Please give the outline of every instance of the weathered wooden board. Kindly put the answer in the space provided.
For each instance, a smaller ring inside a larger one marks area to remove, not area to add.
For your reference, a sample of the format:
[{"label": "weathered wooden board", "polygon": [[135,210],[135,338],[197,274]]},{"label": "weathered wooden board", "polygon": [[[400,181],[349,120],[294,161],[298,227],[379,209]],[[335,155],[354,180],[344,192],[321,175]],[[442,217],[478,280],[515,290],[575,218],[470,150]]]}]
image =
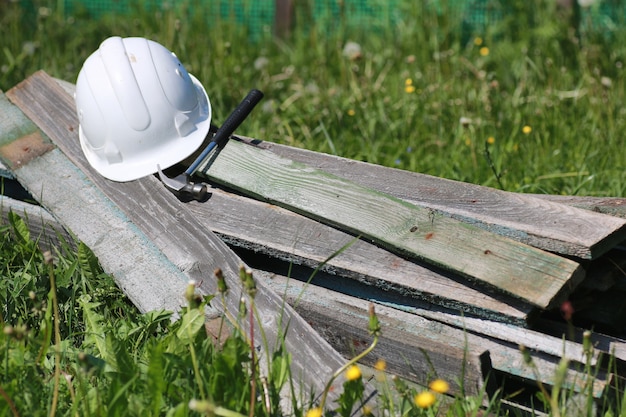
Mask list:
[{"label": "weathered wooden board", "polygon": [[[348,236],[335,230],[328,232],[328,228],[316,222],[311,221],[307,223],[300,219],[294,224],[293,219],[301,216],[262,204],[256,206],[246,198],[237,200],[234,195],[235,202],[225,198],[211,201],[211,205],[198,204],[193,209],[201,220],[231,243],[248,247],[258,245],[258,249],[279,256],[285,256],[296,262],[319,262],[347,242]],[[436,274],[434,285],[430,277],[434,273],[426,268],[426,276],[413,269],[394,268],[397,264],[404,265],[413,264],[383,250],[379,250],[381,257],[372,257],[367,253],[368,259],[387,260],[391,262],[363,262],[363,256],[354,258],[351,262],[356,266],[357,279],[361,279],[358,267],[360,263],[362,270],[371,271],[373,265],[383,265],[384,273],[391,285],[377,279],[373,280],[366,274],[363,279],[368,282],[377,282],[392,289],[398,284],[398,288],[405,294],[412,294],[420,298],[426,298],[436,303],[441,299],[442,305],[449,306],[455,304],[454,294],[467,301],[465,304],[475,305],[477,310],[500,311],[497,305],[490,305],[491,295],[483,294],[477,298],[472,295],[473,289],[469,288],[469,294],[463,294],[465,286]],[[332,166],[343,175],[357,179],[367,177],[372,169],[382,170],[387,174],[374,177],[384,179],[385,184],[395,184],[395,175],[407,176],[406,172],[366,164],[326,155],[259,141],[248,138],[242,138],[248,142],[260,142],[259,147],[277,149],[286,155],[294,155],[296,159],[309,160],[316,166],[325,168]],[[605,206],[611,209],[626,199],[579,198],[571,198],[571,204],[586,206],[595,210]],[[301,242],[302,233],[287,229],[291,223],[299,231],[301,226],[308,231],[307,238],[310,242]],[[417,285],[405,290],[406,276],[419,276],[419,279],[411,280]],[[415,176],[415,181],[419,181],[424,177],[432,183],[441,179],[408,173]],[[273,222],[249,222],[248,218],[264,219],[271,215]],[[73,93],[73,84],[62,83],[68,93]],[[332,260],[326,267],[341,270],[342,265],[334,265]],[[353,246],[374,247],[360,240]],[[476,187],[488,195],[491,190],[484,187]],[[517,310],[529,310],[523,306],[510,306]],[[502,312],[506,315],[513,313],[511,317],[515,318],[515,311]],[[352,250],[348,250],[343,258],[348,258]],[[438,288],[442,288],[446,295],[437,292]],[[486,298],[487,306],[482,305],[482,298]],[[396,274],[403,282],[395,282]],[[283,248],[290,248],[290,253],[284,252]],[[211,210],[217,205],[221,207],[217,210]],[[432,287],[432,292],[423,290]],[[340,236],[338,241],[332,238]],[[304,246],[304,251],[297,249]],[[376,278],[375,273],[370,276]],[[468,184],[459,184],[474,187]],[[375,182],[375,186],[381,185]]]},{"label": "weathered wooden board", "polygon": [[0,176],[1,178],[5,178],[12,179],[13,177],[8,168],[1,162],[0,163]]},{"label": "weathered wooden board", "polygon": [[[436,376],[452,381],[454,389],[458,392],[459,386],[455,379],[464,374],[465,392],[471,395],[479,391],[490,371],[495,371],[498,376],[523,380],[531,386],[538,380],[547,385],[553,385],[561,354],[553,355],[545,352],[540,345],[537,350],[528,347],[536,367],[536,372],[525,363],[517,343],[469,332],[464,329],[378,304],[374,307],[383,326],[380,345],[369,358],[364,359],[365,363],[372,363],[380,357],[386,361],[391,372],[418,383],[423,384]],[[277,293],[284,295],[288,302],[320,332],[327,337],[336,349],[348,352],[360,349],[370,343],[371,338],[367,333],[368,302],[348,295],[305,284],[297,280],[276,275],[267,282]],[[585,375],[581,372],[579,352],[574,350],[567,352],[573,359],[566,377],[566,385],[580,392],[585,386]],[[611,375],[600,370],[593,382],[592,395],[599,399],[609,386]]]},{"label": "weathered wooden board", "polygon": [[[215,232],[229,244],[265,254],[270,257],[323,270],[384,291],[388,299],[401,298],[409,304],[412,300],[415,305],[436,305],[492,319],[525,325],[534,309],[530,306],[510,297],[495,293],[491,294],[469,286],[457,277],[448,277],[444,271],[437,271],[393,254],[377,246],[343,232],[282,208],[215,188],[208,203],[189,202],[187,206],[201,224]],[[331,255],[345,247],[343,251],[334,257]]]},{"label": "weathered wooden board", "polygon": [[20,216],[25,222],[33,239],[36,240],[41,250],[52,250],[53,247],[59,248],[64,244],[73,249],[74,239],[54,217],[40,206],[13,199],[0,194],[0,202],[1,222],[9,224],[8,214],[12,212]]},{"label": "weathered wooden board", "polygon": [[[429,310],[411,309],[404,312],[382,305],[375,307],[383,325],[382,337],[377,349],[362,362],[370,365],[379,358],[384,358],[391,373],[424,385],[435,375],[452,382],[452,390],[456,393],[461,390],[459,377],[462,373],[464,393],[473,395],[478,394],[488,373],[493,369],[497,371],[510,370],[505,365],[508,359],[519,354],[515,346],[522,343],[539,357],[545,354],[549,357],[566,357],[573,362],[581,363],[585,361],[581,345],[534,331],[490,321],[442,313]],[[367,332],[367,302],[332,291],[305,285],[296,280],[273,274],[264,274],[258,270],[257,275],[262,277],[277,294],[286,294],[289,301],[340,351],[346,356],[350,356],[372,341]],[[71,240],[70,235],[63,231],[63,226],[41,207],[2,197],[3,213],[12,210],[36,218],[47,219],[42,225],[31,221],[27,223],[35,235],[53,235],[60,230],[66,240]],[[593,333],[597,351],[590,365],[597,366],[600,352],[614,353],[616,359],[623,361],[626,357],[622,349],[615,345],[618,341]],[[596,383],[595,394],[600,396],[607,382],[603,379]],[[554,371],[554,360],[539,359],[541,364]],[[328,306],[332,318],[320,315],[320,306]],[[485,348],[491,348],[494,353],[496,368],[492,367],[491,355]],[[516,370],[515,376],[529,378],[530,374]],[[540,374],[547,378],[541,382],[550,383],[550,372]],[[493,343],[485,345],[481,338],[489,338]],[[468,339],[478,343],[474,346],[467,346]],[[499,387],[492,383],[489,392]],[[467,339],[468,333],[479,337]],[[314,293],[314,297],[306,296]]]},{"label": "weathered wooden board", "polygon": [[[32,156],[29,162],[24,164],[10,159],[15,153],[5,153],[0,147],[0,157],[24,186],[41,201],[44,207],[65,225],[80,232],[77,236],[95,251],[106,270],[121,280],[117,282],[134,304],[142,311],[161,309],[178,311],[184,303],[183,293],[188,279],[161,255],[160,257],[155,247],[143,234],[130,230],[128,218],[95,188],[74,165],[70,164],[60,151],[52,146],[46,135],[37,130],[32,130],[33,123],[14,106],[9,103],[4,95],[0,95],[0,113],[10,111],[13,115],[11,119],[13,123],[23,124],[28,127],[27,142],[31,143],[34,136],[38,141],[46,144],[45,151],[36,156]],[[17,136],[9,144],[17,148],[22,138]],[[146,297],[146,291],[149,287],[152,297]],[[165,274],[171,279],[167,280],[162,279]],[[0,132],[6,132],[3,126]]]},{"label": "weathered wooden board", "polygon": [[[379,359],[384,359],[387,364],[387,370],[391,373],[423,385],[437,377],[450,381],[452,393],[459,393],[464,388],[467,395],[477,395],[483,387],[486,374],[490,371],[491,366],[488,353],[480,345],[467,346],[460,337],[451,338],[451,335],[460,336],[462,332],[457,332],[451,328],[377,304],[375,307],[382,329],[379,342],[374,351],[363,359],[363,363],[372,365]],[[373,339],[367,331],[369,302],[364,300],[318,287],[307,286],[296,280],[275,275],[266,283],[276,292],[280,294],[339,351],[348,356],[353,356],[368,347]]]},{"label": "weathered wooden board", "polygon": [[247,195],[273,203],[371,240],[392,251],[461,275],[469,280],[506,293],[541,308],[547,308],[561,302],[582,279],[585,273],[576,262],[548,253],[439,214],[435,211],[410,204],[396,198],[353,183],[237,141],[230,141],[202,173],[211,181],[237,190]]},{"label": "weathered wooden board", "polygon": [[626,198],[616,197],[602,197],[580,196],[568,196],[554,195],[532,194],[533,197],[557,203],[579,208],[598,213],[605,214],[624,219],[626,219]]},{"label": "weathered wooden board", "polygon": [[[581,344],[577,342],[566,340],[562,336],[558,337],[549,335],[538,331],[507,324],[471,317],[467,317],[423,309],[408,309],[408,312],[418,315],[427,319],[436,321],[478,335],[491,338],[514,345],[519,344],[537,352],[541,352],[556,357],[564,357],[571,361],[583,364],[588,360]],[[620,350],[614,351],[610,349],[620,340],[606,337],[609,343],[599,344],[589,362],[593,367],[598,364],[601,356],[612,354],[622,362],[626,362],[626,355]]]},{"label": "weathered wooden board", "polygon": [[[107,181],[92,170],[84,158],[78,145],[77,128],[78,124],[72,99],[45,73],[39,72],[7,92],[7,96],[25,112],[66,154],[79,168],[74,167],[59,150],[53,149],[12,172],[35,195],[39,196],[46,207],[59,218],[94,250],[107,270],[115,275],[123,289],[131,292],[131,300],[146,299],[146,292],[153,293],[157,301],[154,306],[144,304],[143,309],[176,307],[189,280],[195,280],[203,293],[217,293],[216,284],[212,278],[215,268],[221,268],[231,289],[226,296],[226,305],[231,315],[236,316],[240,300],[238,271],[242,263],[221,240],[197,223],[191,213],[153,177],[122,184]],[[289,329],[285,338],[286,346],[293,355],[292,372],[296,380],[303,380],[306,386],[320,393],[330,375],[342,364],[343,358],[298,315],[260,281],[256,298],[259,321],[272,347],[288,323]],[[143,271],[140,279],[135,272],[137,288],[132,288],[129,278],[136,270]],[[133,292],[142,292],[141,297],[132,297]]]},{"label": "weathered wooden board", "polygon": [[[609,250],[617,243],[626,240],[626,220],[613,218],[597,213],[588,213],[589,210],[604,212],[626,218],[626,199],[609,199],[528,195],[501,191],[494,189],[376,165],[248,138],[241,139],[281,156],[307,165],[416,204],[438,210],[450,216],[545,250],[587,259],[597,257]],[[575,207],[586,208],[587,212]]]}]

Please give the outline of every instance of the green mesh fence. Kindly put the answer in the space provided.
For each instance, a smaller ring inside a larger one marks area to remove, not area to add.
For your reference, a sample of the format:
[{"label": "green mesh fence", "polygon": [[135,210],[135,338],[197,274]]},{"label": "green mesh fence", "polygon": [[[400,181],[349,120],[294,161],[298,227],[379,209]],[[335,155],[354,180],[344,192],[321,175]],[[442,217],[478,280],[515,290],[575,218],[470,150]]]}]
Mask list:
[{"label": "green mesh fence", "polygon": [[[340,22],[348,27],[373,29],[389,27],[398,18],[402,7],[418,1],[427,7],[432,8],[439,12],[449,14],[452,21],[461,22],[463,33],[484,33],[489,26],[497,24],[510,12],[510,0],[294,0],[296,14],[306,10],[315,23],[332,28]],[[124,14],[136,9],[164,9],[184,7],[194,7],[194,13],[205,13],[209,16],[230,19],[245,26],[252,35],[258,35],[274,25],[275,7],[275,0],[196,0],[191,2],[174,0],[63,0],[65,12],[71,14],[80,11],[87,13],[96,19],[106,13]],[[626,21],[626,0],[595,0],[591,6],[581,8],[581,29],[606,32],[622,27]],[[294,22],[302,21],[295,15]]]}]

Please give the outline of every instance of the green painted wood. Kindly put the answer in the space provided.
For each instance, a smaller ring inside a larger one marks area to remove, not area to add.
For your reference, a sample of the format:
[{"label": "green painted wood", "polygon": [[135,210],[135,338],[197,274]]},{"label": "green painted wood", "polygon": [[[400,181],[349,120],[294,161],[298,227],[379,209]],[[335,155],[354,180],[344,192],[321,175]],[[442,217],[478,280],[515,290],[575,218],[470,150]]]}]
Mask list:
[{"label": "green painted wood", "polygon": [[626,239],[626,199],[616,198],[598,198],[532,195],[508,192],[487,187],[377,165],[248,138],[241,139],[285,158],[297,161],[356,183],[397,197],[416,205],[433,208],[447,215],[484,229],[538,248],[563,255],[585,259],[596,259]]},{"label": "green painted wood", "polygon": [[[346,278],[361,285],[353,291],[372,298],[378,290],[387,297],[400,299],[411,305],[439,306],[491,319],[525,325],[532,319],[537,309],[519,300],[498,292],[489,293],[466,285],[457,277],[424,266],[388,251],[362,239],[355,240],[350,234],[277,206],[214,188],[209,203],[190,202],[188,206],[201,223],[215,232],[230,245],[268,256],[266,262],[285,262],[306,266],[312,269],[319,268],[341,278]],[[346,248],[341,253],[329,260],[340,248]]]},{"label": "green painted wood", "polygon": [[26,118],[25,118],[20,110],[14,106],[10,105],[6,97],[0,93],[0,107],[3,111],[0,111],[0,126],[3,128],[0,131],[0,146],[2,146],[12,142],[16,139],[26,136],[38,131],[36,125]]},{"label": "green painted wood", "polygon": [[262,200],[270,202],[363,237],[397,253],[440,268],[458,273],[473,283],[504,292],[541,308],[548,308],[562,301],[585,276],[578,263],[505,238],[440,214],[436,211],[416,206],[391,196],[359,185],[330,174],[236,141],[231,140],[216,157],[211,159],[208,166],[202,170],[202,175],[209,180]]}]

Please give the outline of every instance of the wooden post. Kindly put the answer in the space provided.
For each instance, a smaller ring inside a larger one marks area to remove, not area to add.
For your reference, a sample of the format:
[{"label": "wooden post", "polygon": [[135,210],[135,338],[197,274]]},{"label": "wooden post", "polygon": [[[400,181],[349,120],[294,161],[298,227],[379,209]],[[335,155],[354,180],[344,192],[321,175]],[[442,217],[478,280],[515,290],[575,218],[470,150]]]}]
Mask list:
[{"label": "wooden post", "polygon": [[280,37],[288,36],[291,32],[292,27],[293,23],[293,15],[294,11],[293,6],[293,0],[275,0],[275,20],[274,24],[275,34]]}]

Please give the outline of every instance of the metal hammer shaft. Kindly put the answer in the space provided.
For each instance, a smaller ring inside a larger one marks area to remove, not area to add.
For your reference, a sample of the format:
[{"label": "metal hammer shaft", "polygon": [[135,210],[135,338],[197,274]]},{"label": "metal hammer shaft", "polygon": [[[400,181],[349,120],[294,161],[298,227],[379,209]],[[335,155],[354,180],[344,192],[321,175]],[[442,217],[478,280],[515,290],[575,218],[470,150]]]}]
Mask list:
[{"label": "metal hammer shaft", "polygon": [[236,129],[250,113],[263,97],[263,92],[253,88],[230,115],[217,131],[209,144],[187,169],[184,174],[188,176],[192,175],[202,163],[211,151],[217,146],[223,146]]}]

